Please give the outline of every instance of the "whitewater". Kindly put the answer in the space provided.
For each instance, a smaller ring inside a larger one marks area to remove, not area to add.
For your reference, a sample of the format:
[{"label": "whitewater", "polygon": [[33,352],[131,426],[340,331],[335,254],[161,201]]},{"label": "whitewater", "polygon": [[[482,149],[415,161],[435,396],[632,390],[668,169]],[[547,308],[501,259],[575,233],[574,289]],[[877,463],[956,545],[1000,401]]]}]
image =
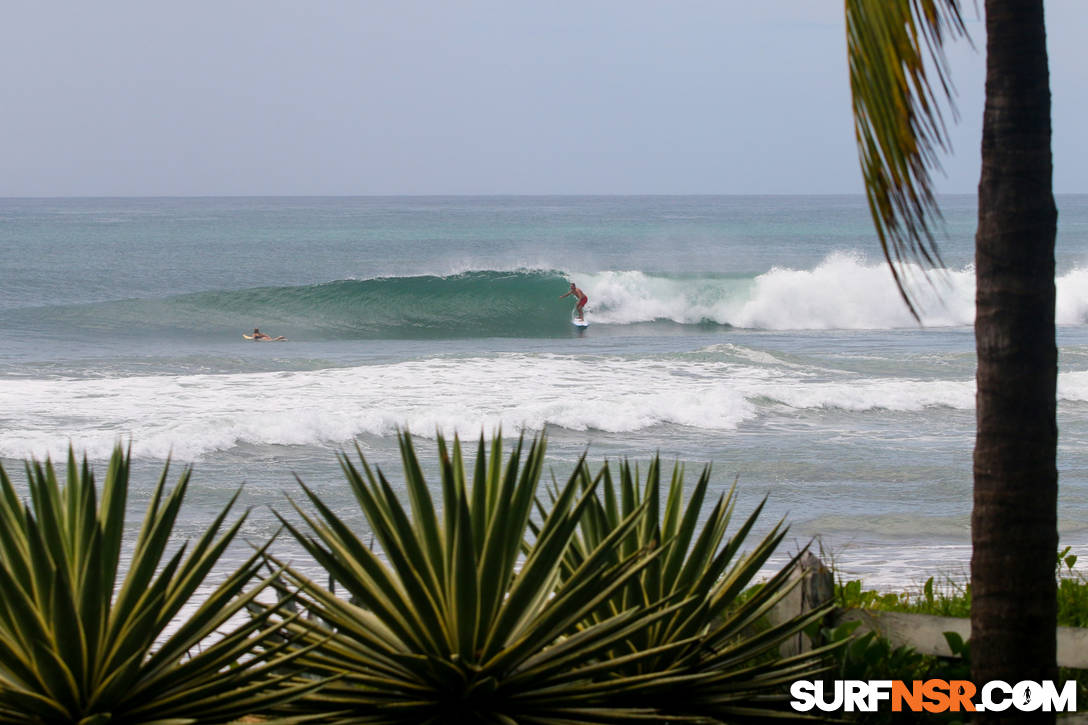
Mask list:
[{"label": "whitewater", "polygon": [[[135,517],[166,460],[194,466],[193,504],[178,534],[191,533],[241,485],[251,539],[272,534],[297,475],[339,508],[352,506],[335,455],[358,448],[396,481],[396,431],[411,431],[428,466],[435,466],[435,436],[548,435],[551,473],[562,478],[584,453],[593,465],[622,458],[643,462],[655,453],[686,468],[692,481],[703,464],[713,464],[712,482],[722,492],[738,480],[743,511],[767,497],[766,525],[784,516],[791,523],[790,550],[814,540],[844,572],[885,588],[912,586],[933,573],[963,574],[967,567],[974,416],[972,198],[943,198],[942,268],[905,267],[921,321],[907,311],[883,262],[861,197],[409,197],[348,199],[0,199],[0,462],[18,480],[23,458],[64,457],[69,445],[101,467],[117,441],[131,446],[137,469]],[[1088,550],[1088,196],[1059,197],[1057,297],[1060,526],[1062,544]],[[559,299],[572,280],[588,293],[588,330],[572,328],[570,299]],[[255,328],[290,338],[288,343],[248,344],[240,335]]]}]

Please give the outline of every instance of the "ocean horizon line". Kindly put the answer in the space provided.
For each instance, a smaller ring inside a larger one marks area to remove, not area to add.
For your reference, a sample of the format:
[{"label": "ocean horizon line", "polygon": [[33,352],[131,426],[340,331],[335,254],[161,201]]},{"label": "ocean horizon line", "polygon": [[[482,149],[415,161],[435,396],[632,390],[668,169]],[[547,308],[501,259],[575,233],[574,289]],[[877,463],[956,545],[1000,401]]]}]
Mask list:
[{"label": "ocean horizon line", "polygon": [[[65,195],[46,194],[36,195],[0,195],[0,201],[53,200],[166,200],[177,199],[194,200],[217,199],[436,199],[628,199],[649,198],[656,199],[703,198],[772,198],[779,199],[802,198],[865,198],[865,193],[860,192],[798,192],[732,193],[703,192],[687,193],[657,192],[631,193],[618,192],[590,193],[392,193],[358,194],[106,194],[99,195],[87,194]],[[947,192],[937,194],[937,198],[962,198],[975,196],[976,192]],[[1056,198],[1088,196],[1088,192],[1055,193]]]}]

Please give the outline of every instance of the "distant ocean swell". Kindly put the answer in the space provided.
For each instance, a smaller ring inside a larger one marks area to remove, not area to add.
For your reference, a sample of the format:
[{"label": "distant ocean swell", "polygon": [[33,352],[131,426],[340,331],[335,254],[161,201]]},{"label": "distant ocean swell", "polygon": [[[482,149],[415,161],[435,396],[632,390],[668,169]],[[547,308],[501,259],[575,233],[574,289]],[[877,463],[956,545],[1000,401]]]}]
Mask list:
[{"label": "distant ocean swell", "polygon": [[[145,299],[8,311],[9,323],[113,332],[231,334],[256,325],[299,339],[331,338],[388,339],[458,337],[548,337],[569,334],[568,318],[574,300],[557,300],[572,279],[590,296],[588,310],[592,323],[614,325],[659,323],[778,330],[869,329],[913,328],[917,324],[902,304],[884,264],[866,263],[853,254],[833,254],[811,270],[774,269],[756,276],[672,276],[632,270],[583,273],[539,270],[475,271],[447,276],[415,276],[336,281],[308,286],[251,288]],[[908,269],[925,327],[967,326],[973,324],[974,273],[969,269],[936,271],[926,283],[918,269]],[[1088,323],[1088,270],[1077,268],[1057,278],[1057,324],[1075,325]]]}]

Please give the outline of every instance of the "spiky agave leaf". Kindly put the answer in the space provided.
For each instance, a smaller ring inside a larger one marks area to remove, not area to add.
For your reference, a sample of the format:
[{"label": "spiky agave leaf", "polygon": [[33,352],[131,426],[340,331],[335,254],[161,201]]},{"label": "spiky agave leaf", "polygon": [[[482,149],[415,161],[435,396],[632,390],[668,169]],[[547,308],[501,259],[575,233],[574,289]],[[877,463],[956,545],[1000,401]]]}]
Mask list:
[{"label": "spiky agave leaf", "polygon": [[[280,624],[268,625],[276,606],[265,607],[265,613],[226,632],[227,621],[250,604],[262,586],[250,586],[263,562],[263,551],[256,552],[209,594],[205,602],[167,637],[166,628],[192,598],[244,522],[245,514],[221,533],[237,493],[191,548],[184,545],[168,557],[171,534],[190,479],[190,470],[185,470],[171,491],[166,486],[169,463],[163,470],[148,507],[128,568],[118,582],[129,475],[129,455],[118,446],[113,452],[98,502],[94,476],[85,458],[80,466],[69,449],[66,484],[60,485],[51,462],[26,464],[31,505],[24,505],[6,472],[0,466],[0,722],[89,723],[100,720],[114,723],[226,721],[307,692],[315,683],[297,681],[282,672],[295,654],[274,647],[270,638]],[[206,643],[212,634],[222,635],[216,642]]]},{"label": "spiky agave leaf", "polygon": [[642,523],[644,507],[634,507],[566,577],[560,571],[586,508],[593,503],[596,481],[581,483],[582,465],[555,494],[554,504],[530,531],[530,521],[544,457],[544,441],[519,441],[503,466],[499,438],[488,453],[481,437],[471,477],[465,473],[459,440],[450,448],[439,438],[442,504],[436,507],[408,434],[400,436],[409,512],[381,471],[371,470],[360,452],[359,468],[344,456],[341,464],[376,543],[373,550],[309,489],[302,486],[316,514],[295,505],[305,527],[284,519],[284,525],[352,598],[349,602],[290,569],[287,576],[304,591],[306,604],[329,629],[310,633],[297,624],[284,629],[308,642],[328,638],[302,660],[316,672],[344,675],[341,681],[291,706],[293,710],[344,710],[344,722],[470,722],[599,723],[660,718],[651,708],[631,705],[635,695],[678,673],[623,673],[624,668],[691,644],[682,637],[653,649],[617,654],[619,644],[667,619],[682,602],[665,601],[629,607],[591,622],[591,615],[657,561],[661,548],[614,556],[617,544]]},{"label": "spiky agave leaf", "polygon": [[[902,297],[915,317],[919,315],[902,274],[904,262],[940,263],[931,224],[941,216],[934,194],[931,170],[940,168],[938,151],[948,151],[947,134],[940,106],[947,102],[955,115],[944,47],[948,39],[967,35],[957,0],[845,0],[848,57],[856,139],[870,210],[881,245]],[[929,77],[935,76],[939,91]]]},{"label": "spiky agave leaf", "polygon": [[[673,713],[700,714],[716,718],[746,718],[781,715],[783,683],[819,673],[824,667],[820,651],[785,659],[776,656],[779,645],[828,613],[824,608],[767,628],[762,619],[792,588],[790,573],[801,553],[753,592],[746,591],[788,531],[780,520],[747,552],[741,552],[766,502],[761,502],[730,536],[729,526],[736,504],[736,485],[720,496],[703,520],[711,467],[705,467],[684,504],[684,469],[675,465],[667,489],[663,488],[660,459],[656,455],[649,464],[642,484],[636,467],[621,461],[617,480],[606,462],[598,474],[600,496],[589,502],[573,546],[568,551],[562,570],[564,577],[571,577],[589,553],[637,509],[645,512],[639,525],[630,529],[620,540],[614,558],[664,543],[664,552],[593,612],[590,621],[602,621],[621,611],[665,601],[679,602],[652,626],[634,632],[618,646],[617,653],[655,651],[657,655],[632,662],[623,668],[630,674],[668,671],[701,675],[643,695],[641,703]],[[586,467],[580,480],[591,480]]]}]

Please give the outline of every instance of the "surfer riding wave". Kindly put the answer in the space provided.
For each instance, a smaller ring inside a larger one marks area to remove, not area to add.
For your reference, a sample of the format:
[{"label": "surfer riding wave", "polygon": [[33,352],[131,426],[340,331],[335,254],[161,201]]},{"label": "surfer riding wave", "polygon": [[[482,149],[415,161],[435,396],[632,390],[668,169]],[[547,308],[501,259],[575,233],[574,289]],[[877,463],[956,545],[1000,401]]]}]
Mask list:
[{"label": "surfer riding wave", "polygon": [[572,281],[570,284],[570,291],[558,298],[561,299],[573,295],[577,296],[578,300],[575,310],[578,320],[584,320],[584,307],[588,300],[588,298],[583,291],[576,286]]}]

